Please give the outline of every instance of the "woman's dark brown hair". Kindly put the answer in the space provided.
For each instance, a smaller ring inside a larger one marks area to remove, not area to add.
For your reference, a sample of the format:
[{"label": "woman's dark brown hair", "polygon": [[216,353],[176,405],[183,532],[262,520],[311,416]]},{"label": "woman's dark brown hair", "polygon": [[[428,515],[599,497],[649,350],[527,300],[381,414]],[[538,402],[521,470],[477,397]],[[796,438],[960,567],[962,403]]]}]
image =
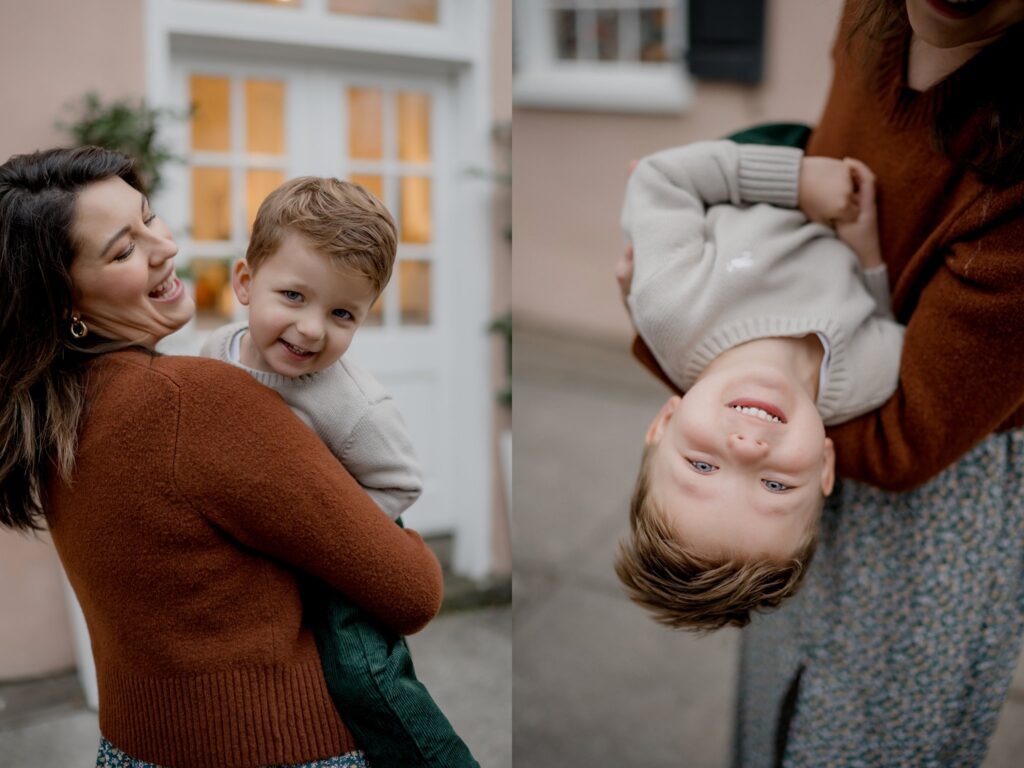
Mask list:
[{"label": "woman's dark brown hair", "polygon": [[[934,115],[933,138],[938,148],[953,160],[970,168],[985,182],[998,186],[1006,186],[1024,181],[1024,102],[1013,73],[1024,71],[1024,23],[1018,23],[977,55],[967,66],[983,65],[988,75],[971,78],[944,89]],[[855,38],[864,34],[870,65],[876,64],[881,51],[892,43],[909,39],[910,29],[905,0],[866,0],[857,5],[845,42],[849,51]],[[958,136],[969,123],[976,128],[969,143],[958,141]]]},{"label": "woman's dark brown hair", "polygon": [[116,176],[140,191],[145,191],[129,157],[94,146],[74,149],[58,149],[13,156],[0,167],[0,525],[22,530],[41,529],[47,485],[53,472],[68,481],[74,465],[78,426],[84,405],[83,351],[74,347],[69,332],[72,292],[69,270],[74,254],[72,228],[77,195],[86,185]]}]

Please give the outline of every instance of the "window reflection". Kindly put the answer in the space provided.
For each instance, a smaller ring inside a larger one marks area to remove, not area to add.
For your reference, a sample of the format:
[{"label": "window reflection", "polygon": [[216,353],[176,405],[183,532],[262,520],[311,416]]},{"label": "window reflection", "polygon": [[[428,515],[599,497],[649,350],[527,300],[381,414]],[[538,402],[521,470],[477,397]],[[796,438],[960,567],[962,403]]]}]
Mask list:
[{"label": "window reflection", "polygon": [[193,202],[192,219],[192,237],[196,240],[229,240],[231,235],[231,185],[230,170],[226,168],[194,167],[192,171],[192,198]]},{"label": "window reflection", "polygon": [[341,14],[382,18],[436,24],[438,20],[438,0],[330,0],[328,7],[331,12]]},{"label": "window reflection", "polygon": [[430,162],[430,98],[428,94],[415,92],[398,92],[397,97],[397,125],[399,141],[399,159],[404,162],[425,163]]},{"label": "window reflection", "polygon": [[349,120],[349,153],[351,158],[377,160],[383,158],[383,97],[381,91],[377,89],[350,88],[348,92]]},{"label": "window reflection", "polygon": [[192,134],[192,146],[193,150],[226,152],[230,150],[230,84],[228,78],[197,75],[192,75],[190,79],[190,101],[194,109],[191,120]]},{"label": "window reflection", "polygon": [[267,196],[285,180],[285,175],[283,171],[271,170],[248,170],[246,174],[246,199],[247,233],[251,234],[253,224],[260,205]]},{"label": "window reflection", "polygon": [[429,261],[407,260],[399,263],[399,276],[400,318],[402,325],[425,325],[430,323],[430,297],[431,265]]},{"label": "window reflection", "polygon": [[400,181],[400,241],[407,243],[425,244],[431,242],[430,178],[419,177],[403,177]]},{"label": "window reflection", "polygon": [[245,86],[247,152],[280,155],[284,154],[285,148],[284,125],[284,83],[277,81],[247,80]]}]

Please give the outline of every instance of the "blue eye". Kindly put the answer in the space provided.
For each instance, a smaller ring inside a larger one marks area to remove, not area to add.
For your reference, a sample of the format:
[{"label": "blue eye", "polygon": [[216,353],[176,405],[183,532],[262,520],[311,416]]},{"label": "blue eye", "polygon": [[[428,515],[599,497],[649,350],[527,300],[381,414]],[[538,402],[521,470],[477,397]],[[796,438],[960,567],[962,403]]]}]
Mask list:
[{"label": "blue eye", "polygon": [[686,459],[696,471],[705,474],[709,474],[717,470],[718,467],[705,461],[699,460],[692,460]]},{"label": "blue eye", "polygon": [[333,311],[333,315],[338,319],[345,320],[352,319],[353,315],[349,311],[342,309],[337,309]]},{"label": "blue eye", "polygon": [[763,486],[768,490],[772,492],[779,493],[790,490],[790,487],[778,481],[766,479],[762,481]]},{"label": "blue eye", "polygon": [[301,301],[303,298],[302,294],[298,292],[289,290],[285,290],[281,292],[285,297],[287,299],[294,302]]}]

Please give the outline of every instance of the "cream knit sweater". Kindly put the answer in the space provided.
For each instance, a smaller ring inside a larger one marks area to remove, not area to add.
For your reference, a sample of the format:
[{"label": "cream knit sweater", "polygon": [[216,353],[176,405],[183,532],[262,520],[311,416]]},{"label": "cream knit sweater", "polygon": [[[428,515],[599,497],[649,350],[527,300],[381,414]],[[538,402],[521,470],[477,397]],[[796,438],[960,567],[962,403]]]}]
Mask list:
[{"label": "cream knit sweater", "polygon": [[411,441],[400,413],[391,397],[371,374],[343,358],[322,371],[297,377],[289,377],[252,369],[240,364],[230,353],[232,339],[247,328],[247,323],[241,322],[223,326],[213,331],[203,346],[201,354],[238,366],[265,385],[277,391],[297,415],[312,428],[372,499],[393,519],[401,515],[422,493],[422,477]]},{"label": "cream knit sweater", "polygon": [[892,320],[885,270],[863,273],[852,250],[838,239],[830,228],[809,222],[796,206],[801,153],[798,149],[717,142],[702,142],[660,152],[641,160],[628,182],[622,218],[623,227],[634,248],[635,267],[629,300],[635,326],[666,374],[684,391],[691,387],[705,367],[722,352],[756,338],[805,336],[816,332],[828,340],[829,356],[826,384],[818,393],[817,408],[826,424],[837,424],[878,407],[892,394],[897,384],[904,328]]}]

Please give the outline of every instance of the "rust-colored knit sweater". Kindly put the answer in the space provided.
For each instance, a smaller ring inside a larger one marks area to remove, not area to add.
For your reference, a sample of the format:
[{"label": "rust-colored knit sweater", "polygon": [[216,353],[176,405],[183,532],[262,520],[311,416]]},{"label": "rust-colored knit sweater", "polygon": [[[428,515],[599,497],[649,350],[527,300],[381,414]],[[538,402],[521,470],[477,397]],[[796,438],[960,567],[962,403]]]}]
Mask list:
[{"label": "rust-colored knit sweater", "polygon": [[377,508],[314,434],[294,416],[278,395],[239,369],[208,359],[152,356],[140,350],[106,354],[91,365],[76,469],[71,487],[54,483],[47,515],[53,539],[87,619],[99,678],[101,732],[131,756],[171,768],[218,768],[306,762],[356,749],[328,694],[312,633],[303,621],[299,589],[301,574],[313,575],[336,588],[389,627],[406,634],[420,629],[439,608],[442,586],[438,562],[416,533],[402,530]]},{"label": "rust-colored knit sweater", "polygon": [[[922,94],[903,87],[907,39],[887,43],[873,72],[861,38],[846,48],[847,15],[834,47],[835,73],[825,111],[807,146],[807,154],[861,158],[877,175],[880,237],[893,291],[893,312],[907,327],[897,392],[881,408],[828,431],[836,444],[838,471],[845,476],[890,490],[906,490],[919,485],[946,468],[992,431],[1024,424],[1024,182],[1000,190],[987,185],[934,147],[931,124],[935,111],[955,89],[971,89],[995,79],[1005,88],[1018,87],[1006,77],[1006,45],[995,43],[941,83]],[[638,358],[653,370],[652,359],[639,343],[633,345]],[[968,128],[958,140],[978,141],[976,131]]]}]

